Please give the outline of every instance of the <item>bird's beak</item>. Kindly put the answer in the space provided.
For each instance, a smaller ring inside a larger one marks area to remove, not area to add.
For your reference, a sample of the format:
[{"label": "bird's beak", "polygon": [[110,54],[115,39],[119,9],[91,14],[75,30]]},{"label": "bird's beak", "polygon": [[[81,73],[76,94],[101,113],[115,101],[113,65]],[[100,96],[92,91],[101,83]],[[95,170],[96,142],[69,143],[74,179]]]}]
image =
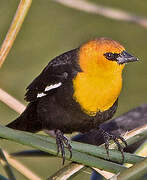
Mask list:
[{"label": "bird's beak", "polygon": [[139,59],[131,55],[125,51],[123,51],[123,52],[119,54],[119,56],[115,59],[117,59],[117,63],[120,64],[124,64],[125,63],[138,61]]}]

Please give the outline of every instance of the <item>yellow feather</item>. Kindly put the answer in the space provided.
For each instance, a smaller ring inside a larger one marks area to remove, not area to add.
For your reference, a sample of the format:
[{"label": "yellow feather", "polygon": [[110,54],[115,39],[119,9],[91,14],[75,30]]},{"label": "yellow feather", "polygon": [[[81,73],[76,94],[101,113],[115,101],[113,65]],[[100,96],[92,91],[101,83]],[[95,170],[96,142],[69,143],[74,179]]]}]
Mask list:
[{"label": "yellow feather", "polygon": [[120,65],[115,61],[110,61],[106,59],[103,55],[105,52],[110,52],[112,51],[118,53],[125,49],[121,46],[118,47],[118,48],[112,46],[112,43],[109,47],[107,43],[105,48],[104,44],[100,44],[99,45],[97,41],[90,41],[90,42],[82,46],[79,53],[79,62],[80,66],[83,71],[83,72],[78,73],[74,80],[73,81],[74,93],[73,97],[81,106],[84,112],[91,116],[93,116],[99,111],[104,111],[109,109],[114,103],[117,99],[120,93],[122,86],[122,70],[124,66],[125,65]]}]

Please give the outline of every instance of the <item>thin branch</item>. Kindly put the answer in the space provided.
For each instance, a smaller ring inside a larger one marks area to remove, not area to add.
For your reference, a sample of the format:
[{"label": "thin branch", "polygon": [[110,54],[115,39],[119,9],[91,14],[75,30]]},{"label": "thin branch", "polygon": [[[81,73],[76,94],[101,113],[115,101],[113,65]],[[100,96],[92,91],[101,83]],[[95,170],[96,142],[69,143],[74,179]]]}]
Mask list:
[{"label": "thin branch", "polygon": [[[143,175],[147,172],[147,158],[144,159],[144,160],[134,165],[130,168],[127,169],[120,173],[117,177],[118,180],[128,180],[137,179],[141,179]],[[113,180],[114,180],[114,178],[110,179]]]},{"label": "thin branch", "polygon": [[0,161],[3,166],[3,168],[4,168],[7,175],[9,179],[13,180],[17,180],[16,179],[10,166],[4,153],[2,149],[0,149]]},{"label": "thin branch", "polygon": [[114,176],[114,174],[110,172],[98,169],[99,168],[91,168],[93,169],[101,175],[106,179],[109,179]]},{"label": "thin branch", "polygon": [[[84,170],[85,166],[81,164],[75,163],[70,163],[70,164],[66,166],[67,167],[61,169],[50,177],[49,176],[48,180],[65,180],[71,177],[79,172],[79,171]],[[97,168],[93,168],[95,167],[91,168],[93,169],[100,174],[105,178],[108,179],[114,176],[114,174],[107,171],[101,170]]]},{"label": "thin branch", "polygon": [[144,133],[146,129],[147,131],[147,124],[146,124],[142,126],[132,130],[132,131],[127,132],[124,136],[124,137],[127,141],[128,144],[133,144],[133,143],[138,141],[136,140],[140,138],[139,135],[139,134],[142,135],[143,131]]},{"label": "thin branch", "polygon": [[1,67],[11,48],[21,27],[26,15],[27,15],[27,13],[31,5],[32,1],[33,0],[21,0],[17,9],[16,13],[14,17],[11,25],[8,32],[2,45],[0,51],[0,67]]},{"label": "thin branch", "polygon": [[132,22],[142,26],[146,28],[147,28],[147,18],[142,17],[131,14],[122,10],[120,10],[103,6],[101,5],[97,5],[93,3],[84,1],[82,0],[54,0],[54,1],[62,4],[69,7],[80,10],[90,13],[94,14],[98,14],[108,18],[130,22]]},{"label": "thin branch", "polygon": [[136,150],[135,154],[145,157],[147,157],[147,140]]},{"label": "thin branch", "polygon": [[66,166],[62,168],[53,175],[48,178],[47,180],[65,180],[72,176],[73,175],[75,175],[79,170],[80,172],[80,170],[85,168],[84,165],[83,165],[76,163],[71,163]]},{"label": "thin branch", "polygon": [[0,89],[0,101],[1,101],[6,104],[12,109],[19,113],[20,114],[24,111],[25,107],[21,102],[16,99],[6,92],[4,90]]},{"label": "thin branch", "polygon": [[26,167],[22,164],[9,155],[6,151],[3,150],[4,154],[8,161],[8,163],[12,166],[18,171],[22,174],[27,178],[31,180],[41,180],[41,178],[37,175],[31,171]]}]

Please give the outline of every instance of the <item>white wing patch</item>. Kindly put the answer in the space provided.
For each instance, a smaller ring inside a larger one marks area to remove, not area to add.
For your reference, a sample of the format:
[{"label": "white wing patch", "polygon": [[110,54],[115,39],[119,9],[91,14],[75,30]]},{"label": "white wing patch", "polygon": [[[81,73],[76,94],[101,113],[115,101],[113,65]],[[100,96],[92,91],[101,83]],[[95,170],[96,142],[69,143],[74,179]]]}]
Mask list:
[{"label": "white wing patch", "polygon": [[38,93],[37,96],[37,98],[42,97],[46,95],[45,93]]},{"label": "white wing patch", "polygon": [[[44,91],[46,92],[59,87],[63,84],[60,82],[59,83],[55,83],[57,84],[47,86]],[[46,94],[42,92],[43,93],[38,93],[37,95],[37,99],[38,98],[45,96]]]},{"label": "white wing patch", "polygon": [[59,87],[63,84],[60,82],[59,83],[52,85],[47,86],[45,89],[45,91],[51,91],[49,90],[54,89]]}]

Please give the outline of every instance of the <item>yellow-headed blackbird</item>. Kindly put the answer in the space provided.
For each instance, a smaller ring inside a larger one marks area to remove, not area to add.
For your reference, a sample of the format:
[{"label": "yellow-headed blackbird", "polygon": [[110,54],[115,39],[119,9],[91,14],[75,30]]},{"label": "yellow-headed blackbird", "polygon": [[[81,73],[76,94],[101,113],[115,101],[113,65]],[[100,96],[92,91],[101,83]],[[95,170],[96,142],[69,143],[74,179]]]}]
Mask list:
[{"label": "yellow-headed blackbird", "polygon": [[[137,61],[137,58],[127,53],[122,45],[115,41],[108,38],[101,38],[92,40],[80,46],[80,47],[67,52],[53,59],[49,63],[37,78],[27,87],[27,91],[25,95],[25,100],[29,102],[29,103],[25,111],[14,121],[7,125],[7,127],[24,131],[35,132],[45,129],[50,130],[55,130],[58,152],[61,151],[63,158],[63,163],[65,158],[64,149],[64,144],[68,148],[71,154],[71,146],[64,134],[65,133],[71,133],[75,131],[80,132],[87,132],[94,128],[98,128],[100,124],[112,118],[117,108],[118,100],[122,86],[122,71],[126,63]],[[107,151],[107,153],[109,144],[107,140],[112,139],[116,142],[120,151],[122,152],[122,146],[119,144],[118,137],[111,135],[102,130],[103,135]],[[119,137],[123,142],[123,138]]]}]

